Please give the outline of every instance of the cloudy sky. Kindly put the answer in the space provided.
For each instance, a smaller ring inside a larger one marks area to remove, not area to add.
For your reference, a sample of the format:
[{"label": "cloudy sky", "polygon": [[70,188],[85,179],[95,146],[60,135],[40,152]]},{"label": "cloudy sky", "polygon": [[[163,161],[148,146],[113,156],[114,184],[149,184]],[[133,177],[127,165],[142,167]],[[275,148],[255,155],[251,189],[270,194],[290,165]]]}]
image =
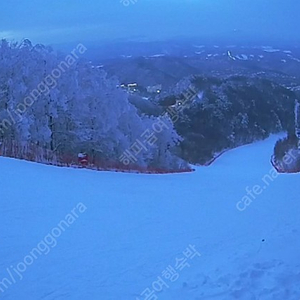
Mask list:
[{"label": "cloudy sky", "polygon": [[[10,0],[0,2],[1,17],[0,22],[0,37],[19,40],[26,37],[37,43],[58,43],[78,41],[99,41],[105,39],[128,38],[142,36],[151,39],[160,39],[171,38],[176,36],[199,37],[205,36],[222,37],[238,34],[251,38],[264,38],[289,40],[294,39],[300,39],[299,23],[300,1],[295,0],[170,0],[45,0]],[[125,6],[126,1],[136,2]]]}]

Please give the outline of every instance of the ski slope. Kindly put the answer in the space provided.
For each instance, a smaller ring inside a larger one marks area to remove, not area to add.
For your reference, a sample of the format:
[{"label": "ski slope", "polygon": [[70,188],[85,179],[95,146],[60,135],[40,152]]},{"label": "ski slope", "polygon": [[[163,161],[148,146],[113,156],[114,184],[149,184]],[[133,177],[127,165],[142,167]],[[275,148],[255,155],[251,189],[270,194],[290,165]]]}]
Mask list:
[{"label": "ski slope", "polygon": [[[235,206],[246,194],[246,188],[264,184],[262,178],[271,171],[270,158],[277,136],[227,152],[209,167],[197,167],[195,173],[164,175],[146,175],[91,171],[54,167],[0,157],[0,300],[66,300],[115,300],[148,299],[141,295],[147,288],[156,292],[149,299],[182,300],[210,299],[219,300],[243,299],[248,300],[300,300],[300,174],[282,174],[265,186],[261,194],[242,212]],[[186,258],[190,266],[175,270],[180,277],[171,280],[161,276],[169,265],[175,269],[176,259],[184,256],[189,245],[194,245],[200,256]],[[68,220],[68,226],[60,235],[57,226],[63,220]],[[159,277],[164,280],[164,287],[157,283]]]}]

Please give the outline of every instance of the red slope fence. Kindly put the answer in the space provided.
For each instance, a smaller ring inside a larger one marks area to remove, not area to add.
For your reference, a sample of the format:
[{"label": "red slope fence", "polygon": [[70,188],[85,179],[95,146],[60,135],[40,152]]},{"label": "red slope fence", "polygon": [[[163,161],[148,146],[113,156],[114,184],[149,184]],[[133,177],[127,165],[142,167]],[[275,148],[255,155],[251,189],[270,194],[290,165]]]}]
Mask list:
[{"label": "red slope fence", "polygon": [[62,167],[85,168],[100,171],[110,171],[121,172],[136,173],[157,174],[180,173],[192,172],[193,170],[190,168],[171,170],[159,168],[147,167],[143,167],[131,164],[127,166],[120,161],[111,161],[103,159],[94,159],[86,164],[81,164],[78,159],[77,154],[67,155],[60,154],[35,144],[35,143],[10,141],[5,140],[0,143],[0,156],[19,159],[50,165]]}]

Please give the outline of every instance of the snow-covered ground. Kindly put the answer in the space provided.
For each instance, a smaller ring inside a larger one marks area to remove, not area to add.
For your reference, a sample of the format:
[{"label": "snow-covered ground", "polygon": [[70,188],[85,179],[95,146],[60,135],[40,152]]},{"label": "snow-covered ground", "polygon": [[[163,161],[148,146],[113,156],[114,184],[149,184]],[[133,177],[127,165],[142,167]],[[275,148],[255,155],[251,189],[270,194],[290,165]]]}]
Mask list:
[{"label": "snow-covered ground", "polygon": [[[62,299],[117,300],[141,299],[192,300],[201,299],[229,300],[233,299],[258,300],[300,300],[300,175],[287,174],[275,176],[270,165],[270,158],[277,136],[270,139],[227,152],[210,167],[198,167],[194,173],[171,175],[147,175],[101,172],[54,167],[0,157],[0,299],[15,300],[58,300]],[[188,266],[176,270],[179,276],[167,280],[166,269],[170,266],[176,269],[176,259],[190,256],[186,250],[192,244],[201,255],[187,258]],[[156,291],[155,296],[147,298],[140,295],[148,288]],[[157,277],[165,281],[162,291]],[[260,195],[254,194],[258,189],[256,185],[261,187]],[[250,206],[243,206],[246,198]]]}]

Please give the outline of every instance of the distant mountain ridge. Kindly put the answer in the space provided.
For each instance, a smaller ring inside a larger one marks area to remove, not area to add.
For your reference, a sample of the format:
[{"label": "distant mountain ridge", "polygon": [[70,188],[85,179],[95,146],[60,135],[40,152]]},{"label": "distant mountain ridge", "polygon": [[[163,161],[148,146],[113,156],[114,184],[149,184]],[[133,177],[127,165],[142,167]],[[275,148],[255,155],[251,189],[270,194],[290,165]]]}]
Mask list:
[{"label": "distant mountain ridge", "polygon": [[[171,51],[159,52],[155,54],[140,56],[129,55],[129,56],[124,55],[113,59],[101,60],[101,65],[110,76],[117,76],[121,82],[127,83],[136,82],[144,86],[157,84],[161,84],[167,89],[173,86],[184,77],[191,75],[198,75],[222,77],[235,75],[246,76],[253,76],[268,79],[288,87],[300,86],[300,48],[295,47],[289,48],[283,46],[280,48],[268,46],[255,46],[251,47],[231,45],[227,46],[217,46],[193,45],[188,48],[183,49],[178,46],[179,50],[174,45],[175,51]],[[92,62],[96,65],[99,58]]]}]

